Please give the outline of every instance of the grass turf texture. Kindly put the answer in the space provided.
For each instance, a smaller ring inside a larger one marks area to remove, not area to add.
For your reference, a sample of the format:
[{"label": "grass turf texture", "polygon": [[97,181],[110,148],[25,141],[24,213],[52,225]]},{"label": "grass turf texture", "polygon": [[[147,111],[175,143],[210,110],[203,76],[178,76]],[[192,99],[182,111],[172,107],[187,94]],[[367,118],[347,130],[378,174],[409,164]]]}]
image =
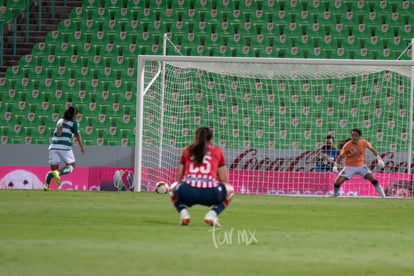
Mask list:
[{"label": "grass turf texture", "polygon": [[178,226],[179,217],[173,208],[168,196],[154,193],[126,193],[67,191],[24,191],[0,190],[0,275],[319,275],[414,275],[414,245],[414,200],[358,198],[309,198],[243,195],[236,195],[230,206],[220,217],[223,227],[214,229],[204,224],[203,218],[208,209],[197,205],[189,210],[193,220],[189,226]]}]

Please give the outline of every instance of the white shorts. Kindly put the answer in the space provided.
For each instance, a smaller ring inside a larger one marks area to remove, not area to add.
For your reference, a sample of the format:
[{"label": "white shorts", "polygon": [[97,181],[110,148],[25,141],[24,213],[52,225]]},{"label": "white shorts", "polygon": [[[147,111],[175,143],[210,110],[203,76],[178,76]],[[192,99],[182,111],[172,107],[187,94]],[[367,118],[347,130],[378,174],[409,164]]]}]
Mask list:
[{"label": "white shorts", "polygon": [[371,171],[365,163],[364,165],[353,167],[355,166],[346,166],[340,171],[339,176],[341,176],[349,180],[350,179],[356,174],[358,174],[365,178],[366,175],[372,173]]},{"label": "white shorts", "polygon": [[72,150],[67,151],[65,150],[49,150],[49,164],[52,165],[59,165],[62,160],[65,164],[70,164],[75,162],[75,159],[74,154]]}]

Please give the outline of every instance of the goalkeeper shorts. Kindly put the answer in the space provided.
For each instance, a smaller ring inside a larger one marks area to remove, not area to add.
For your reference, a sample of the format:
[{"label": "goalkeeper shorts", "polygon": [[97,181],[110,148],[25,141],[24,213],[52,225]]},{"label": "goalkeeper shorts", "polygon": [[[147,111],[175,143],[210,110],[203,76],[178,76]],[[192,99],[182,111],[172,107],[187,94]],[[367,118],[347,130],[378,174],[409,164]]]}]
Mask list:
[{"label": "goalkeeper shorts", "polygon": [[360,174],[364,179],[366,175],[372,173],[371,171],[365,163],[364,165],[358,166],[345,166],[341,171],[339,174],[339,176],[341,176],[349,180],[353,176],[356,174]]}]

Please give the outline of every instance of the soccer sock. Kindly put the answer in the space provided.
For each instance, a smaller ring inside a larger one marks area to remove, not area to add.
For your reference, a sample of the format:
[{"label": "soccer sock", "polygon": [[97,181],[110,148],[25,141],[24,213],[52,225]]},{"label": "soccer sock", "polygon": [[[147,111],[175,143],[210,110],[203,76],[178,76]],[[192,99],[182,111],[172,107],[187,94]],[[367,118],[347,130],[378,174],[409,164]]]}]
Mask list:
[{"label": "soccer sock", "polygon": [[211,210],[215,211],[218,216],[226,207],[227,207],[229,203],[227,199],[224,199],[226,200],[222,200],[224,201],[214,206]]},{"label": "soccer sock", "polygon": [[51,179],[52,181],[53,176],[51,171],[49,171],[46,176],[45,181],[46,184],[49,185],[50,185]]},{"label": "soccer sock", "polygon": [[340,186],[338,186],[334,185],[334,195],[337,196],[339,195],[339,192]]},{"label": "soccer sock", "polygon": [[61,169],[59,171],[60,175],[63,175],[67,174],[72,173],[74,169],[73,168],[71,165],[67,165],[65,166]]},{"label": "soccer sock", "polygon": [[186,209],[187,206],[181,202],[180,201],[176,201],[175,200],[174,205],[176,209],[180,214],[181,210]]},{"label": "soccer sock", "polygon": [[172,196],[171,199],[174,205],[174,206],[179,213],[180,213],[180,211],[187,208],[187,206],[180,201],[178,200],[177,199],[175,196]]},{"label": "soccer sock", "polygon": [[377,180],[374,180],[372,183],[380,196],[383,197],[385,197],[385,194],[381,186]]}]

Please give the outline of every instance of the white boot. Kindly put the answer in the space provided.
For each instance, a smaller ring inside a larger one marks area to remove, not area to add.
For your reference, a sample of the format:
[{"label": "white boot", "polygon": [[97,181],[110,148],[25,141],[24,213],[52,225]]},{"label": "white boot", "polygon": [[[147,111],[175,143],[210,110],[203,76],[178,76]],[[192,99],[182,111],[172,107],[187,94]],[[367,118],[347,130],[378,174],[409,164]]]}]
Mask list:
[{"label": "white boot", "polygon": [[213,226],[220,227],[221,227],[218,220],[217,213],[215,211],[211,210],[205,215],[205,216],[204,220],[206,224]]},{"label": "white boot", "polygon": [[185,208],[180,211],[180,225],[187,225],[189,224],[191,220],[189,212]]}]

